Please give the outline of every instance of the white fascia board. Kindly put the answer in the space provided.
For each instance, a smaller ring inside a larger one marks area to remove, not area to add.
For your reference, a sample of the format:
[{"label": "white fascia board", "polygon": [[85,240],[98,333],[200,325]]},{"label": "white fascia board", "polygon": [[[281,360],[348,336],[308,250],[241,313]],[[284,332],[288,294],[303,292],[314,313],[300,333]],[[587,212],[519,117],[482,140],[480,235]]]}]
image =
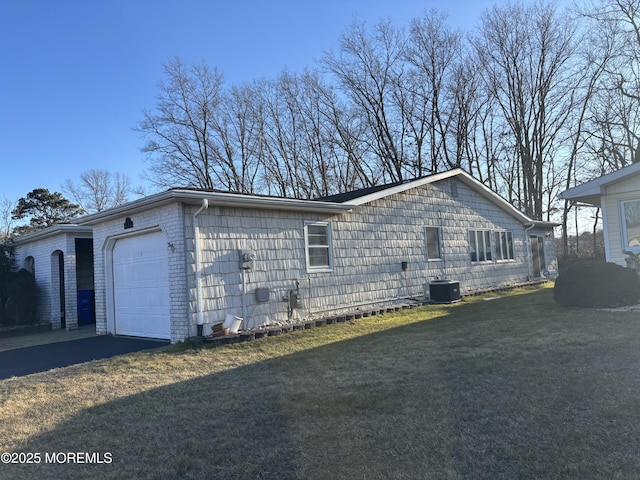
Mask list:
[{"label": "white fascia board", "polygon": [[120,216],[124,214],[132,214],[147,209],[151,207],[164,205],[170,203],[171,191],[167,191],[155,194],[154,194],[111,208],[92,214],[81,217],[77,220],[78,223],[84,225],[93,225],[115,216]]},{"label": "white fascia board", "polygon": [[66,223],[64,224],[58,224],[33,232],[25,234],[12,238],[13,244],[18,245],[25,244],[30,242],[47,238],[63,234],[68,234],[80,237],[92,238],[93,229],[88,226],[79,225],[74,223]]},{"label": "white fascia board", "polygon": [[600,197],[606,193],[606,187],[619,181],[623,180],[628,176],[640,173],[640,162],[638,162],[587,182],[562,192],[559,196],[561,199],[578,201],[590,204],[596,206],[600,206]]},{"label": "white fascia board", "polygon": [[560,226],[563,224],[556,222],[551,222],[545,221],[531,220],[530,223],[524,225],[530,227],[548,229],[552,229],[556,227]]},{"label": "white fascia board", "polygon": [[350,201],[351,205],[358,206],[369,203],[373,201],[381,199],[394,194],[401,193],[407,190],[432,183],[464,173],[464,171],[460,169],[454,169],[448,171],[430,175],[426,177],[414,180],[408,180],[401,184],[391,187],[366,195],[362,196]]},{"label": "white fascia board", "polygon": [[515,217],[524,224],[532,224],[533,220],[524,214],[496,193],[462,169],[458,168],[444,172],[438,173],[419,179],[411,181],[377,192],[356,199],[351,202],[354,205],[361,205],[395,194],[414,188],[455,177],[464,183],[482,196],[510,214]]},{"label": "white fascia board", "polygon": [[559,194],[559,198],[565,200],[569,200],[581,202],[591,205],[598,206],[600,205],[600,197],[605,192],[601,182],[595,183],[595,180],[577,186],[567,190]]},{"label": "white fascia board", "polygon": [[207,199],[210,206],[220,206],[268,210],[297,211],[331,214],[338,214],[352,209],[353,205],[330,202],[324,202],[273,197],[265,197],[250,195],[228,193],[173,189],[139,199],[105,211],[79,218],[78,223],[85,225],[92,225],[113,217],[134,214],[141,211],[176,202],[191,204],[201,204],[203,199]]},{"label": "white fascia board", "polygon": [[219,206],[273,210],[292,211],[303,211],[308,212],[336,214],[352,210],[354,206],[350,204],[343,204],[332,202],[324,202],[320,201],[249,195],[229,193],[221,193],[217,192],[213,193],[191,191],[175,190],[179,200],[185,203],[201,203],[203,198],[207,198],[210,206]]}]

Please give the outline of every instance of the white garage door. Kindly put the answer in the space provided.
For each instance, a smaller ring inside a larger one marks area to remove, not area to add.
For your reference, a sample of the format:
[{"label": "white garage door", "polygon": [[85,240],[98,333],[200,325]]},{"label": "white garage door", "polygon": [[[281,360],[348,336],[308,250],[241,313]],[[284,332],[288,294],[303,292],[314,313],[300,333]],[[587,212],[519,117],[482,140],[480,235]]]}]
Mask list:
[{"label": "white garage door", "polygon": [[115,333],[121,335],[140,336],[154,338],[170,339],[170,315],[167,248],[165,236],[161,231],[122,239],[116,242],[113,251],[113,271],[115,314]]}]

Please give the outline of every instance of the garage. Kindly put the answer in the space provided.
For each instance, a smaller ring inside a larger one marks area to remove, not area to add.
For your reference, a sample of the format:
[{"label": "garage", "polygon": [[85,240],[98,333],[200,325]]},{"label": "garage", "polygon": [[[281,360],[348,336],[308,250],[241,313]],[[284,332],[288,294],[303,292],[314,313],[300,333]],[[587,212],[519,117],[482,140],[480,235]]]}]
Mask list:
[{"label": "garage", "polygon": [[113,247],[113,282],[115,331],[115,335],[123,335],[167,339],[171,339],[170,308],[167,243],[163,231],[149,233],[118,239]]}]

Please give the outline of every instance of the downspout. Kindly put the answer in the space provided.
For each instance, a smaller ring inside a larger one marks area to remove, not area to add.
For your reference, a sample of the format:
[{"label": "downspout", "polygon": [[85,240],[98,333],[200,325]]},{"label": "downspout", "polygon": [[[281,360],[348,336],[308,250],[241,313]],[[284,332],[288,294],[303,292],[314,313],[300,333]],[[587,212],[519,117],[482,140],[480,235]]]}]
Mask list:
[{"label": "downspout", "polygon": [[533,280],[533,260],[531,244],[529,233],[536,225],[532,223],[530,226],[525,229],[526,242],[528,246],[528,255],[527,253],[528,261],[528,280],[531,281]]},{"label": "downspout", "polygon": [[198,215],[203,211],[207,209],[209,205],[208,199],[202,199],[202,205],[193,215],[194,237],[194,254],[195,266],[196,288],[196,299],[197,321],[197,337],[203,337],[203,325],[204,321],[202,307],[201,267],[200,252],[199,226]]}]

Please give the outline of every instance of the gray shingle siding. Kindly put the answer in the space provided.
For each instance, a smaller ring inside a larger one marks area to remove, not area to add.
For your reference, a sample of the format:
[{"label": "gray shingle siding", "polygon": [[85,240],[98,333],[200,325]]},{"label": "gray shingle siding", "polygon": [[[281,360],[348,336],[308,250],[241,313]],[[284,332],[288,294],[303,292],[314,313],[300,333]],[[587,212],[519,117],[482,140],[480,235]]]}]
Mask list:
[{"label": "gray shingle siding", "polygon": [[[242,272],[239,266],[239,250],[252,249],[258,254],[253,268],[244,275],[249,318],[245,326],[252,327],[271,322],[287,320],[287,306],[282,298],[299,282],[304,307],[297,315],[331,311],[423,295],[423,284],[437,278],[446,277],[460,281],[462,293],[467,293],[522,283],[530,279],[529,255],[525,229],[522,223],[462,183],[458,183],[458,194],[453,198],[449,179],[375,200],[341,215],[325,215],[214,207],[200,214],[200,223],[203,275],[203,306],[206,324],[222,322],[227,313],[242,317]],[[513,232],[514,260],[472,264],[469,250],[468,233],[470,229]],[[330,272],[308,273],[305,261],[304,221],[326,221],[331,225],[333,268]],[[195,323],[195,277],[193,263],[193,237],[192,216],[196,206],[185,209],[185,230],[187,239],[190,312]],[[427,261],[425,226],[440,227],[443,259]],[[254,294],[256,288],[269,288],[271,295],[269,303],[257,303]],[[403,271],[401,262],[407,262],[407,269]]]}]

